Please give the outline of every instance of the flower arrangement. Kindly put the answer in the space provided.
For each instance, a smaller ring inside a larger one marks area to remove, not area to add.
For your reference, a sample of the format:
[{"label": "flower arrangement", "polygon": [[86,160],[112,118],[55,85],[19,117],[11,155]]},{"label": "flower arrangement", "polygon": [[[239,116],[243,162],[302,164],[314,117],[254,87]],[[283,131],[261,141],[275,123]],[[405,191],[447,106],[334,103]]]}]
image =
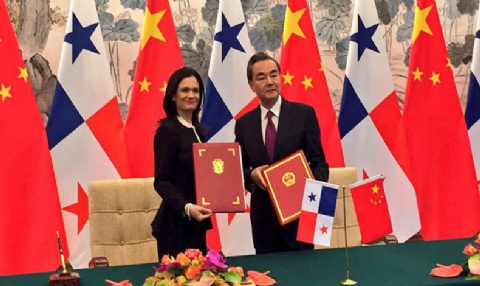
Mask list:
[{"label": "flower arrangement", "polygon": [[256,286],[265,286],[275,284],[275,280],[268,276],[268,272],[262,273],[255,271],[247,271],[248,276],[246,278],[242,267],[230,267],[225,264],[225,258],[216,251],[210,250],[205,257],[199,249],[188,249],[183,253],[179,253],[176,257],[164,255],[160,263],[160,267],[156,268],[155,275],[147,278],[142,286],[181,286],[185,285],[192,286],[208,286],[212,285],[219,286],[237,286],[241,285]]},{"label": "flower arrangement", "polygon": [[467,266],[469,271],[468,276],[465,278],[468,280],[476,280],[480,279],[480,231],[475,237],[474,243],[469,243],[463,248],[463,253],[468,256],[467,261],[461,265],[453,264],[446,266],[438,263],[436,268],[432,269],[430,274],[433,276],[446,278],[459,276],[463,271],[463,266]]},{"label": "flower arrangement", "polygon": [[467,263],[469,271],[469,275],[468,275],[467,279],[480,279],[480,233],[478,233],[475,240],[473,244],[471,243],[467,244],[463,249],[463,253],[467,255],[468,257]]}]

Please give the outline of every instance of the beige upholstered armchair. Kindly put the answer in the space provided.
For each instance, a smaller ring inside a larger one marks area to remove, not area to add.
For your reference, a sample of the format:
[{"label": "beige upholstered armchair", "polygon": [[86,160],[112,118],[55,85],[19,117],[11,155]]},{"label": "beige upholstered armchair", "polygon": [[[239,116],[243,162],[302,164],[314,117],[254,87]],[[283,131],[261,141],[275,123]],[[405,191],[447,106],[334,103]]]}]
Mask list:
[{"label": "beige upholstered armchair", "polygon": [[110,266],[158,262],[156,241],[151,234],[151,223],[161,202],[160,198],[153,188],[153,177],[144,179],[127,179],[92,182],[89,186],[89,204],[91,243],[91,251],[92,257],[106,257]]}]

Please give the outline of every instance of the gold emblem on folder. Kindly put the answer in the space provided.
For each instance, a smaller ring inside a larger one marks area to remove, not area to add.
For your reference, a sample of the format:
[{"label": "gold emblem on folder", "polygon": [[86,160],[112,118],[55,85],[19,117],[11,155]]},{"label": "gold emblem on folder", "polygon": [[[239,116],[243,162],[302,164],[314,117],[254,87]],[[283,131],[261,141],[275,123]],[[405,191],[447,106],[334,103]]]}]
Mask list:
[{"label": "gold emblem on folder", "polygon": [[285,186],[288,187],[289,187],[295,184],[295,177],[294,173],[290,172],[286,172],[282,177],[282,181]]},{"label": "gold emblem on folder", "polygon": [[212,163],[214,173],[221,175],[224,171],[224,164],[223,160],[217,158],[213,160]]}]

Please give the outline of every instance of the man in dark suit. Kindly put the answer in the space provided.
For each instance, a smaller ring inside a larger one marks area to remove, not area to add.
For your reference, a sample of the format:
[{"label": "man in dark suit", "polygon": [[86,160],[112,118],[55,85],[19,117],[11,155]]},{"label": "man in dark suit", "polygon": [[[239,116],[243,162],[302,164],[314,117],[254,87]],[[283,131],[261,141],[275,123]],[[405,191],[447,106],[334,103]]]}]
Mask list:
[{"label": "man in dark suit", "polygon": [[[256,94],[260,101],[260,105],[237,120],[235,127],[235,141],[241,145],[243,168],[246,188],[251,192],[251,220],[254,245],[257,254],[262,253],[308,249],[312,249],[313,245],[296,241],[298,225],[298,219],[282,227],[278,220],[261,173],[262,169],[275,162],[301,149],[304,152],[313,174],[316,180],[328,181],[329,170],[320,141],[320,131],[314,109],[310,106],[285,100],[280,94],[281,88],[281,79],[279,63],[274,59],[263,53],[257,53],[250,58],[247,68],[247,76],[250,87]],[[274,139],[272,143],[272,135]]]}]

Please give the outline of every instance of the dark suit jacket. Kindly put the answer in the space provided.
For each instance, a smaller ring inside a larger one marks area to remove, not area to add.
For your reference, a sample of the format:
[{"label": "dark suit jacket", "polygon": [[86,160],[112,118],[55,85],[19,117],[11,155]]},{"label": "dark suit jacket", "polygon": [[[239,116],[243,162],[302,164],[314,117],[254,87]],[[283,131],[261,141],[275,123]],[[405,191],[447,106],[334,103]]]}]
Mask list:
[{"label": "dark suit jacket", "polygon": [[[282,98],[277,131],[274,156],[275,162],[301,149],[304,152],[313,174],[316,180],[328,181],[329,171],[320,140],[320,131],[314,109],[307,105],[288,101]],[[259,189],[253,182],[250,175],[252,170],[256,167],[272,163],[268,155],[262,139],[261,114],[260,106],[254,109],[237,120],[235,128],[235,141],[239,143],[241,147],[245,182],[245,187],[252,193],[251,200],[251,213],[252,229],[256,249],[258,243],[268,243],[266,240],[262,242],[259,233],[264,236],[261,228],[267,227],[266,223],[278,223],[274,209],[267,191]],[[282,227],[282,234],[289,245],[294,248],[297,244],[296,235],[298,224],[298,220]]]},{"label": "dark suit jacket", "polygon": [[154,139],[154,153],[155,173],[154,188],[162,198],[162,202],[152,224],[152,234],[157,240],[159,259],[164,254],[170,254],[175,256],[178,252],[182,252],[189,248],[198,248],[206,252],[205,238],[207,229],[212,227],[210,218],[198,223],[195,219],[189,220],[184,211],[185,203],[195,203],[195,191],[192,144],[198,141],[193,130],[184,126],[176,119],[165,119],[156,132]]}]

